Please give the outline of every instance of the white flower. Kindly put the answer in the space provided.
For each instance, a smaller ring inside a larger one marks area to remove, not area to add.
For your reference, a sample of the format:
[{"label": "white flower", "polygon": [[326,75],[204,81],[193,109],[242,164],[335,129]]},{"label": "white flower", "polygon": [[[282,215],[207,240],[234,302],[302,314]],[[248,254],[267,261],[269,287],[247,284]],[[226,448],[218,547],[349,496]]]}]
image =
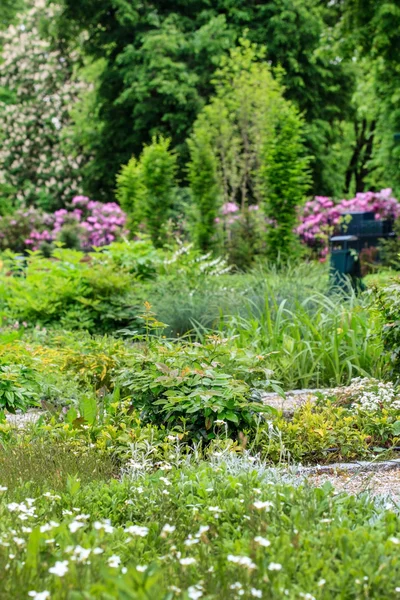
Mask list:
[{"label": "white flower", "polygon": [[137,565],[136,568],[137,571],[140,572],[145,572],[148,568],[148,566],[146,565]]},{"label": "white flower", "polygon": [[390,539],[388,540],[394,544],[399,545],[400,543],[400,539],[395,537],[391,537],[392,538],[388,538]]},{"label": "white flower", "polygon": [[94,529],[99,530],[103,530],[107,533],[111,533],[115,530],[114,529],[109,519],[107,519],[102,522],[96,521],[93,524]]},{"label": "white flower", "polygon": [[120,565],[121,561],[120,557],[116,555],[113,555],[108,558],[108,565],[113,568],[116,568]]},{"label": "white flower", "polygon": [[185,566],[187,565],[191,565],[196,563],[196,559],[192,557],[185,557],[187,558],[182,558],[179,560],[180,564]]},{"label": "white flower", "polygon": [[264,547],[267,547],[271,545],[271,542],[267,539],[260,536],[258,536],[254,538],[254,540],[255,542]]},{"label": "white flower", "polygon": [[0,492],[4,492],[7,491],[8,488],[4,486],[0,486]]},{"label": "white flower", "polygon": [[16,544],[18,546],[23,546],[25,543],[25,539],[17,537],[14,537],[13,540]]},{"label": "white flower", "polygon": [[230,585],[230,589],[234,590],[238,590],[242,589],[243,586],[242,585],[240,582],[235,582],[234,584]]},{"label": "white flower", "polygon": [[134,525],[127,527],[124,531],[127,533],[141,537],[144,537],[148,535],[149,529],[146,527],[144,527],[136,525]]},{"label": "white flower", "polygon": [[191,600],[197,600],[203,596],[203,592],[200,586],[199,585],[195,585],[188,588],[187,593],[188,591],[188,595]]},{"label": "white flower", "polygon": [[83,527],[84,527],[84,523],[82,523],[79,521],[74,521],[68,525],[69,529],[72,532],[70,533],[74,533],[79,529]]},{"label": "white flower", "polygon": [[170,481],[166,478],[164,477],[160,477],[160,479],[164,484],[168,486],[172,485]]},{"label": "white flower", "polygon": [[243,566],[249,569],[250,570],[256,569],[257,568],[250,558],[246,556],[242,556],[228,555],[227,557],[227,561],[235,563],[241,566]]},{"label": "white flower", "polygon": [[64,560],[66,561],[56,561],[55,565],[49,569],[49,573],[51,573],[60,577],[64,576],[68,571],[68,561]]},{"label": "white flower", "polygon": [[186,546],[190,546],[199,543],[200,540],[197,538],[193,538],[193,536],[189,534],[188,538],[184,541],[184,543]]},{"label": "white flower", "polygon": [[255,501],[253,505],[257,510],[262,510],[264,509],[268,511],[270,510],[270,508],[274,506],[272,502],[266,501],[265,502],[261,501]]},{"label": "white flower", "polygon": [[76,560],[79,562],[85,562],[88,558],[91,552],[91,549],[86,549],[78,545],[74,550],[74,554],[72,560]]},{"label": "white flower", "polygon": [[199,530],[195,535],[195,537],[201,537],[202,534],[208,531],[209,531],[210,527],[208,526],[200,526]]},{"label": "white flower", "polygon": [[50,597],[50,592],[48,591],[38,592],[34,591],[30,591],[29,590],[28,595],[36,600],[45,600]]},{"label": "white flower", "polygon": [[175,531],[176,527],[171,525],[167,523],[167,524],[164,525],[161,531],[161,537],[165,538],[169,533],[173,533]]},{"label": "white flower", "polygon": [[324,585],[325,585],[326,581],[325,579],[321,579],[317,584],[320,588],[321,587]]},{"label": "white flower", "polygon": [[273,571],[280,571],[282,569],[282,565],[278,563],[271,562],[268,567],[268,570]]},{"label": "white flower", "polygon": [[102,548],[98,547],[97,547],[93,549],[93,554],[98,555],[103,553],[105,551]]},{"label": "white flower", "polygon": [[255,588],[251,588],[250,592],[252,596],[258,598],[262,598],[262,591]]}]

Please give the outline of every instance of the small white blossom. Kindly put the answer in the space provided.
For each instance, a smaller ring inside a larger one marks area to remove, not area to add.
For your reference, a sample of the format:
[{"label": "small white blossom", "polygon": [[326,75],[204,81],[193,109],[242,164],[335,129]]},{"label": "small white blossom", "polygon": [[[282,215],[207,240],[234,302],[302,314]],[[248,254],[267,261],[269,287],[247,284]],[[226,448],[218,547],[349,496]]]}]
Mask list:
[{"label": "small white blossom", "polygon": [[68,561],[64,560],[66,561],[56,561],[55,565],[49,569],[49,573],[56,575],[60,577],[64,576],[68,571]]},{"label": "small white blossom", "polygon": [[196,563],[196,559],[192,557],[185,557],[187,558],[182,558],[179,560],[180,564],[185,566],[194,564]]},{"label": "small white blossom", "polygon": [[146,527],[135,525],[133,525],[128,527],[123,530],[127,533],[141,537],[144,537],[148,535],[149,529]]}]

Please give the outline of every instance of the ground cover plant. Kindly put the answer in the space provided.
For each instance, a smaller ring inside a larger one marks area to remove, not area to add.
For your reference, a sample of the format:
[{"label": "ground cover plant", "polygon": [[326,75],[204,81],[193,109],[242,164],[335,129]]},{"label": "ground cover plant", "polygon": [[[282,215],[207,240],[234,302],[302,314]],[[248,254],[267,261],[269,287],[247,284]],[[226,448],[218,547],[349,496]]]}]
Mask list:
[{"label": "ground cover plant", "polygon": [[[146,598],[150,596],[161,600],[169,598],[282,597],[297,598],[378,597],[397,598],[398,563],[396,559],[399,527],[399,518],[394,509],[381,509],[366,496],[359,498],[333,495],[333,488],[315,489],[269,480],[248,463],[237,460],[234,468],[226,466],[220,457],[211,464],[199,462],[177,468],[166,461],[153,473],[140,473],[107,483],[80,481],[71,477],[65,486],[54,491],[38,482],[33,490],[22,486],[9,491],[2,485],[0,559],[2,563],[2,597],[71,598]],[[360,554],[360,543],[365,550]]]}]

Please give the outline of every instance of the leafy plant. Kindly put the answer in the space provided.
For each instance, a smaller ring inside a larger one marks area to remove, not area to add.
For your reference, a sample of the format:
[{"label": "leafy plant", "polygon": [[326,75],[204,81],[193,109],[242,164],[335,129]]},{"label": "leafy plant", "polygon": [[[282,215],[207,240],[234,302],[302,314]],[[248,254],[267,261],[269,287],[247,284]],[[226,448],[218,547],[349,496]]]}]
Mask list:
[{"label": "leafy plant", "polygon": [[253,400],[250,386],[265,388],[272,386],[279,389],[275,382],[271,381],[270,372],[263,366],[263,357],[256,358],[251,354],[231,348],[228,340],[217,336],[209,336],[203,344],[195,343],[184,343],[178,344],[150,342],[142,352],[131,356],[127,366],[122,368],[116,380],[125,394],[130,394],[134,408],[139,410],[144,421],[176,427],[180,426],[189,437],[211,439],[222,429],[234,435],[246,425],[256,424],[257,414],[271,410]]},{"label": "leafy plant", "polygon": [[0,365],[0,410],[6,410],[14,414],[18,410],[24,411],[33,404],[37,403],[38,396],[32,370],[23,365],[3,365]]}]

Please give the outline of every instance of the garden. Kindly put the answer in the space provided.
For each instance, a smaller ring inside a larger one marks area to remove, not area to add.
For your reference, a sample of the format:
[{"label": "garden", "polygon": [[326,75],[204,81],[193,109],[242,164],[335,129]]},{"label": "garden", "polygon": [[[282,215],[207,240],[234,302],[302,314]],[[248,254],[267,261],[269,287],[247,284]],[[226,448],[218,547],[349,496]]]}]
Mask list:
[{"label": "garden", "polygon": [[0,14],[0,600],[69,600],[388,599],[400,598],[400,108],[397,83],[399,74],[400,13],[396,2],[289,0],[268,1],[144,3],[133,0],[2,0]]}]

